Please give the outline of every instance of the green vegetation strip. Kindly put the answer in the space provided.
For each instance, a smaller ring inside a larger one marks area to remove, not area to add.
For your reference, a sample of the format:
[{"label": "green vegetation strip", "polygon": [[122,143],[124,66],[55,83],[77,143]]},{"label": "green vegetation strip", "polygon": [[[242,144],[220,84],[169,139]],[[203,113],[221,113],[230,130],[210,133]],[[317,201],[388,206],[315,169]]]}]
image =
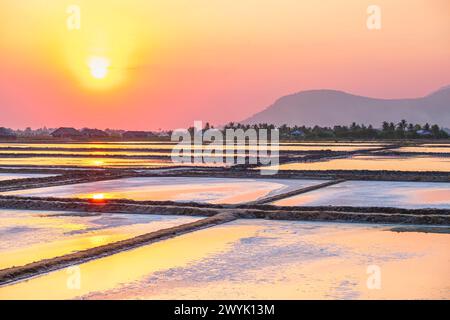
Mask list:
[{"label": "green vegetation strip", "polygon": [[86,261],[114,254],[121,251],[126,250],[183,234],[197,230],[225,223],[236,219],[235,215],[228,213],[220,213],[216,215],[194,222],[149,233],[132,238],[89,249],[57,257],[51,259],[47,259],[21,266],[0,270],[0,285],[2,285],[59,269],[72,265],[82,263]]}]

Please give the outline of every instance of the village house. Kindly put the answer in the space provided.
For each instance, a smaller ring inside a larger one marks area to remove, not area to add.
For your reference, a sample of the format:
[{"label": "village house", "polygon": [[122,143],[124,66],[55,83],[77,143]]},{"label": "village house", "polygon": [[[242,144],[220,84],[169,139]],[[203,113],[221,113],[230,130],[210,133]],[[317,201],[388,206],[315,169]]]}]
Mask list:
[{"label": "village house", "polygon": [[82,137],[82,136],[81,132],[80,132],[74,128],[68,127],[61,127],[51,133],[51,137],[52,136],[55,138],[78,138]]},{"label": "village house", "polygon": [[81,134],[85,137],[90,138],[105,138],[110,136],[105,132],[105,131],[97,129],[93,129],[85,128],[81,130]]},{"label": "village house", "polygon": [[10,129],[2,127],[0,127],[0,139],[4,139],[13,140],[17,138],[16,134]]}]

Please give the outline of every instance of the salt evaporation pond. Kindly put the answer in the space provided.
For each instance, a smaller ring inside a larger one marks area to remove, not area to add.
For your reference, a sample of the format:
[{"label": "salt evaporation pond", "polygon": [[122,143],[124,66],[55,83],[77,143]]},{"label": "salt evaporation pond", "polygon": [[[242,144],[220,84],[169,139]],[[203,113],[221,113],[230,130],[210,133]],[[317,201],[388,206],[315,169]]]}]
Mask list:
[{"label": "salt evaporation pond", "polygon": [[26,157],[22,158],[18,157],[7,157],[5,158],[0,158],[0,165],[7,166],[46,166],[59,167],[57,166],[66,167],[87,167],[110,168],[153,168],[177,165],[170,161],[166,161],[157,159],[122,158],[108,158],[86,157]]},{"label": "salt evaporation pond", "polygon": [[12,180],[16,179],[35,178],[41,178],[54,176],[56,175],[46,174],[42,174],[14,173],[0,173],[0,181]]},{"label": "salt evaporation pond", "polygon": [[428,144],[423,144],[420,146],[427,147],[450,147],[450,144],[448,143],[430,143]]},{"label": "salt evaporation pond", "polygon": [[333,159],[327,161],[288,163],[279,165],[279,170],[376,170],[399,171],[419,171],[417,172],[431,171],[450,172],[450,158],[443,157],[421,156],[402,157],[398,156],[352,156],[354,157]]},{"label": "salt evaporation pond", "polygon": [[366,141],[356,142],[347,142],[343,141],[339,142],[333,141],[324,141],[318,142],[320,141],[309,142],[304,141],[300,142],[280,142],[280,145],[303,145],[310,146],[308,145],[327,146],[338,146],[371,147],[382,147],[387,145],[386,143],[378,142],[370,142]]},{"label": "salt evaporation pond", "polygon": [[39,148],[44,150],[49,148],[70,149],[164,149],[168,149],[173,147],[173,143],[128,143],[97,143],[94,142],[90,143],[0,143],[0,148],[20,148],[24,149],[31,148]]},{"label": "salt evaporation pond", "polygon": [[[450,256],[450,234],[407,232],[400,233],[389,231],[390,226],[310,222],[251,220],[240,220],[223,225],[197,231],[78,265],[80,274],[80,286],[75,289],[67,285],[70,273],[63,269],[17,283],[0,287],[0,299],[232,299],[450,299],[450,279],[448,275]],[[368,280],[376,270],[380,276],[375,284]]]},{"label": "salt evaporation pond", "polygon": [[21,190],[2,193],[2,195],[10,195],[48,197],[79,198],[101,198],[105,199],[112,198],[119,199],[172,201],[187,202],[191,201],[213,203],[226,203],[233,204],[257,200],[267,196],[270,196],[325,182],[320,180],[246,179],[221,178],[177,177],[137,177],[132,178],[50,187],[44,188]]},{"label": "salt evaporation pond", "polygon": [[[171,150],[177,145],[174,143],[162,143],[158,144],[152,143],[143,144],[129,143],[118,143],[114,144],[110,143],[62,143],[58,144],[46,143],[26,144],[0,143],[0,148],[14,148],[19,149],[40,148],[43,153],[47,153],[46,149],[56,148],[61,149],[118,149],[118,152],[120,149],[149,150]],[[350,151],[375,149],[381,146],[377,144],[360,144],[318,143],[312,144],[280,144],[277,149],[280,151],[322,151],[326,150],[337,151]],[[224,146],[222,150],[227,150],[231,149],[238,150],[246,150],[250,149],[255,150],[271,150],[270,144],[266,147],[263,145],[250,147],[245,145]],[[203,146],[191,146],[192,150],[197,150],[201,149],[208,150],[212,148],[206,144]],[[185,149],[188,145],[184,145]]]},{"label": "salt evaporation pond", "polygon": [[399,182],[377,181],[349,181],[277,201],[271,204],[282,206],[343,206],[366,207],[397,207],[410,209],[427,208],[450,209],[450,183],[416,182]]},{"label": "salt evaporation pond", "polygon": [[[1,155],[7,154],[8,155],[33,157],[44,158],[48,158],[57,157],[63,155],[69,157],[83,157],[91,159],[92,165],[96,165],[95,162],[97,159],[92,157],[112,157],[123,156],[139,158],[150,157],[171,157],[171,150],[157,151],[119,151],[115,150],[111,151],[59,151],[49,150],[51,151],[43,150],[0,150]],[[244,154],[229,154],[225,151],[223,152],[216,152],[212,154],[208,154],[207,157],[225,157],[229,158],[238,156],[239,157],[246,157],[244,156],[255,157],[259,155],[250,153]],[[187,152],[182,155],[186,157],[191,156],[197,156],[195,152],[187,153]],[[45,153],[45,157],[39,156]]]},{"label": "salt evaporation pond", "polygon": [[13,210],[0,209],[0,269],[17,266],[74,252],[122,240],[146,233],[195,221],[201,217],[195,217],[127,214],[110,214],[106,213],[83,216],[75,212],[60,212]]},{"label": "salt evaporation pond", "polygon": [[429,153],[446,153],[450,154],[450,147],[429,147],[420,146],[416,147],[402,147],[398,149],[393,149],[393,151],[404,152],[410,152]]}]

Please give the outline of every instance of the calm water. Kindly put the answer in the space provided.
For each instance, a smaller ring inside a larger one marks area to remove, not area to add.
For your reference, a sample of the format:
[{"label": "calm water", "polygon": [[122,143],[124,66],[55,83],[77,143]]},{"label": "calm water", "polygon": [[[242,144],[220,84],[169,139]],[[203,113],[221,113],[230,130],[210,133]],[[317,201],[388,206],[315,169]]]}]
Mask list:
[{"label": "calm water", "polygon": [[315,142],[281,142],[280,145],[304,145],[308,146],[313,145],[324,146],[342,146],[363,147],[370,147],[374,146],[381,147],[388,145],[386,143],[378,142],[345,142],[325,141],[317,142],[319,141]]},{"label": "calm water", "polygon": [[[75,155],[88,156],[132,156],[149,157],[153,156],[166,157],[171,157],[171,150],[166,150],[162,152],[158,151],[115,151],[68,151],[26,150],[0,150],[0,154],[15,155],[24,155],[37,157],[44,153],[47,155],[60,155],[71,156]],[[228,154],[225,152],[217,152],[210,155],[210,156],[215,157],[232,157],[239,156],[243,157],[244,155],[236,154]],[[194,152],[190,153],[184,153],[183,156],[197,156]],[[257,156],[250,153],[244,156]]]},{"label": "calm water", "polygon": [[173,143],[158,143],[156,144],[152,143],[150,144],[144,143],[96,143],[91,143],[0,143],[0,148],[6,148],[10,147],[19,148],[41,148],[45,150],[47,148],[53,148],[76,149],[85,149],[83,148],[92,149],[115,149],[113,148],[122,149],[169,149],[173,147]]},{"label": "calm water", "polygon": [[394,151],[405,152],[412,152],[431,153],[449,153],[450,155],[450,147],[401,147],[403,148],[395,149],[394,150]]},{"label": "calm water", "polygon": [[31,174],[13,173],[0,173],[0,181],[11,180],[16,179],[35,178],[41,178],[54,176],[56,175],[44,174]]},{"label": "calm water", "polygon": [[420,146],[427,147],[450,147],[450,144],[448,143],[432,143],[428,144],[424,144]]},{"label": "calm water", "polygon": [[155,168],[173,166],[226,166],[226,164],[220,162],[215,164],[209,163],[185,163],[173,162],[169,159],[165,160],[157,159],[123,158],[114,158],[82,157],[35,157],[17,158],[11,157],[1,158],[0,156],[0,165],[17,167],[40,166],[44,167],[48,166],[55,167],[59,167],[110,168]]},{"label": "calm water", "polygon": [[[76,149],[140,149],[150,151],[153,149],[164,149],[170,151],[177,144],[169,143],[156,143],[147,144],[143,143],[139,144],[133,143],[114,143],[116,144],[108,143],[59,143],[52,144],[46,143],[28,144],[0,143],[0,148],[6,148],[10,147],[19,148],[41,148],[43,152],[48,152],[44,149],[51,148]],[[322,150],[341,151],[351,151],[379,148],[380,144],[337,144],[331,143],[315,144],[280,144],[279,149],[281,151],[318,151]],[[250,147],[242,145],[235,146],[224,146],[224,150],[232,149],[239,150],[246,150]],[[192,150],[202,149],[211,150],[212,147],[204,146],[192,147]],[[258,146],[258,150],[270,150],[270,147]]]},{"label": "calm water", "polygon": [[293,179],[289,180],[277,179],[242,179],[220,178],[174,177],[161,178],[157,177],[146,177],[144,178],[130,178],[62,186],[6,192],[1,194],[8,195],[35,196],[44,197],[64,197],[91,198],[95,196],[103,198],[113,198],[139,200],[168,200],[184,202],[191,201],[213,203],[238,203],[252,201],[266,197],[325,182],[316,180],[299,180]]},{"label": "calm water", "polygon": [[72,212],[59,212],[12,210],[0,209],[0,269],[21,265],[70,253],[133,237],[142,234],[191,222],[200,219],[199,217],[169,216],[126,214],[103,214],[87,216],[74,216]]},{"label": "calm water", "polygon": [[283,206],[346,206],[379,207],[424,208],[431,208],[450,209],[450,183],[407,182],[367,181],[348,181],[342,183],[274,202],[273,204]]},{"label": "calm water", "polygon": [[131,168],[135,167],[144,168],[149,168],[169,166],[175,165],[172,162],[152,159],[131,159],[109,158],[76,157],[71,158],[67,157],[60,158],[54,157],[41,157],[19,158],[8,157],[4,158],[0,158],[0,165],[9,166],[49,166],[88,167],[113,168]]},{"label": "calm water", "polygon": [[326,161],[299,163],[289,163],[280,165],[278,170],[377,170],[400,171],[433,171],[450,172],[450,158],[440,157],[430,157],[424,156],[418,157],[373,156],[352,156],[354,157],[334,159]]},{"label": "calm water", "polygon": [[[388,226],[379,226],[355,224],[288,222],[256,220],[241,220],[223,225],[198,231],[78,265],[81,278],[79,289],[74,289],[67,286],[70,275],[65,269],[7,286],[0,287],[0,299],[71,299],[76,298],[101,299],[315,299],[450,299],[450,279],[448,275],[450,256],[450,234],[429,234],[412,232],[398,233],[388,231]],[[368,289],[369,270],[375,267],[380,273],[380,289]]]}]

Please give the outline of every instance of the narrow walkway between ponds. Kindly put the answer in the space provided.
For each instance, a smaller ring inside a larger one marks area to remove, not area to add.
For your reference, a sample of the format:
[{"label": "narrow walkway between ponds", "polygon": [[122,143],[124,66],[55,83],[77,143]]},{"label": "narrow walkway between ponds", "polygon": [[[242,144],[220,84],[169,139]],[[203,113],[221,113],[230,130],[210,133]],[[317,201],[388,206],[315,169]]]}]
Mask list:
[{"label": "narrow walkway between ponds", "polygon": [[250,205],[254,205],[267,204],[275,201],[294,196],[319,189],[340,183],[347,181],[343,179],[339,180],[327,181],[327,182],[320,184],[307,187],[295,190],[281,194],[268,197],[258,200],[246,203],[246,204]]}]

